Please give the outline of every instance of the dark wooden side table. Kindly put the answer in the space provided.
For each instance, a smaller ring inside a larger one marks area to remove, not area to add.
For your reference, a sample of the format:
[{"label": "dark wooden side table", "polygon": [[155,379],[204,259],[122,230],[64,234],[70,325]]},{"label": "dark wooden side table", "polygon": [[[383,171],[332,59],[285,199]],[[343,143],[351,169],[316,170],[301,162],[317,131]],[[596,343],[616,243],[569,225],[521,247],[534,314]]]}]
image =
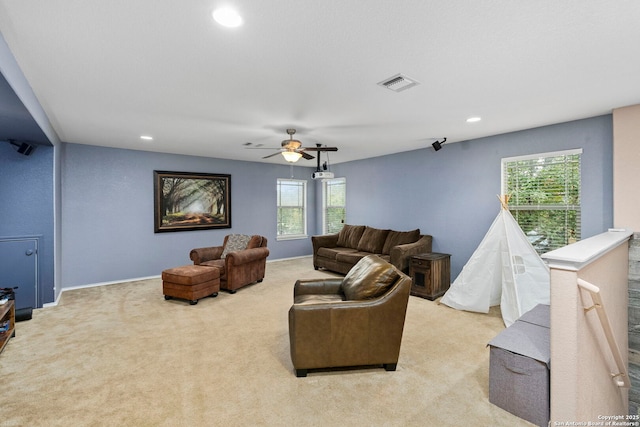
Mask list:
[{"label": "dark wooden side table", "polygon": [[438,253],[425,253],[411,256],[409,264],[409,270],[412,281],[411,295],[413,295],[428,299],[432,301],[441,296],[450,288],[450,254]]},{"label": "dark wooden side table", "polygon": [[0,306],[0,325],[8,325],[8,329],[4,332],[0,332],[0,354],[8,342],[10,338],[15,337],[15,309],[14,300],[9,300],[4,304]]}]

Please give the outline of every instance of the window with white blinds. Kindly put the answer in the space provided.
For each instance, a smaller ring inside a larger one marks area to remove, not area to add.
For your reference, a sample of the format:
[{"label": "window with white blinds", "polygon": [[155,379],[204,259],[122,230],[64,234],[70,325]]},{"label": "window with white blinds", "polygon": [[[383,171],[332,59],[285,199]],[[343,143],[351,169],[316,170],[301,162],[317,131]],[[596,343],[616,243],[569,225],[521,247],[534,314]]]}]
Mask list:
[{"label": "window with white blinds", "polygon": [[502,194],[509,196],[508,208],[537,252],[541,254],[580,240],[581,230],[580,192],[581,180],[581,149],[502,159]]},{"label": "window with white blinds", "polygon": [[306,181],[302,180],[282,179],[277,179],[277,240],[284,239],[302,238],[307,237],[306,220]]},{"label": "window with white blinds", "polygon": [[334,179],[327,179],[323,181],[323,234],[331,234],[339,232],[343,228],[346,215],[346,178],[336,178]]}]

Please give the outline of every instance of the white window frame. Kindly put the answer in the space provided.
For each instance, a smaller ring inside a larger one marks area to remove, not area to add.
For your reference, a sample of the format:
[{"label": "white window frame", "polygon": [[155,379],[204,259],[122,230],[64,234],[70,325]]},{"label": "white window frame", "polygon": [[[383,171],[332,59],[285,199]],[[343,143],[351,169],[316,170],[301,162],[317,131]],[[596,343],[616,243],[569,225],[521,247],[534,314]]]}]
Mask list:
[{"label": "white window frame", "polygon": [[[506,164],[514,162],[531,160],[543,158],[564,156],[579,155],[582,157],[583,149],[570,149],[572,150],[567,150],[551,152],[539,153],[528,155],[504,158],[501,161],[501,194],[506,195],[507,189],[506,178]],[[579,217],[578,231],[581,232],[582,221]],[[578,210],[578,214],[581,218],[581,207]],[[580,241],[580,234],[575,238]],[[582,187],[581,181],[579,186]],[[583,190],[580,187],[580,192]]]},{"label": "white window frame", "polygon": [[[307,231],[307,181],[303,180],[277,178],[277,185],[276,216],[276,240],[288,240],[308,238]],[[279,220],[280,222],[279,213],[279,209],[281,208],[280,201],[280,189],[281,183],[296,183],[296,185],[301,185],[303,193],[301,199],[302,203],[303,217],[303,233],[293,234],[280,234]]]},{"label": "white window frame", "polygon": [[[342,177],[340,178],[324,179],[322,183],[322,229],[323,234],[329,234],[329,231],[327,227],[327,210],[329,206],[327,206],[328,201],[327,192],[328,184],[334,182],[336,183],[341,182],[343,183],[345,190],[345,202],[343,206],[342,206],[345,210],[345,216],[346,218],[346,178]],[[345,218],[344,217],[342,223],[344,225]]]}]

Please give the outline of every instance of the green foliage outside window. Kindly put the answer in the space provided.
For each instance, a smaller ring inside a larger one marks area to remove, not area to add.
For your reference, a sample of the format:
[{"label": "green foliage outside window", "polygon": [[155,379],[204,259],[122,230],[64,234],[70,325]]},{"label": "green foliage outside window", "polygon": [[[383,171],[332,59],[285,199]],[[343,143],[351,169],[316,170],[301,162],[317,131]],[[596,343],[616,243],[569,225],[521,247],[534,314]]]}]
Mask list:
[{"label": "green foliage outside window", "polygon": [[338,233],[343,228],[346,215],[346,182],[345,178],[336,178],[323,181],[324,224],[324,232],[328,234]]},{"label": "green foliage outside window", "polygon": [[327,217],[326,224],[326,232],[329,234],[337,233],[343,228],[344,224],[345,211],[346,211],[344,207],[335,207],[337,208],[328,207],[326,213]]},{"label": "green foliage outside window", "polygon": [[306,235],[306,181],[286,179],[278,179],[277,184],[277,237],[292,238],[301,237]]},{"label": "green foliage outside window", "polygon": [[504,193],[510,196],[509,209],[536,250],[541,254],[580,240],[580,224],[581,220],[580,207],[580,153],[553,155],[503,162],[504,172]]},{"label": "green foliage outside window", "polygon": [[278,207],[277,220],[277,236],[296,235],[301,235],[305,234],[304,227],[304,209],[295,207]]}]

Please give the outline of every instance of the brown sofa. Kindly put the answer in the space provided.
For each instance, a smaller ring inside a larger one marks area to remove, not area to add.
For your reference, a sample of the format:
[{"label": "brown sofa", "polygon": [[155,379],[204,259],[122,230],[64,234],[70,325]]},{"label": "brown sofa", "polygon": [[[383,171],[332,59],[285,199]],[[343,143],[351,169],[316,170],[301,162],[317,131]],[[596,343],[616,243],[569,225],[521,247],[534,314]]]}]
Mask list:
[{"label": "brown sofa", "polygon": [[421,235],[419,229],[408,231],[399,231],[380,229],[362,225],[344,225],[342,230],[335,234],[312,236],[313,256],[314,269],[323,268],[345,275],[360,259],[368,255],[375,254],[394,265],[403,272],[408,273],[409,257],[420,253],[427,253],[432,251],[432,235]]},{"label": "brown sofa", "polygon": [[309,369],[374,365],[383,365],[387,371],[394,371],[397,365],[411,285],[411,279],[392,265],[374,254],[364,258],[342,279],[298,280],[294,286],[294,302],[289,311],[289,332],[291,358],[297,377],[305,377]]},{"label": "brown sofa", "polygon": [[235,293],[237,289],[255,282],[262,282],[265,274],[266,264],[266,259],[269,254],[266,238],[258,235],[246,236],[250,238],[245,248],[226,253],[224,259],[222,256],[228,243],[230,237],[228,234],[224,239],[223,245],[211,247],[193,249],[190,253],[190,258],[194,264],[203,266],[216,267],[220,270],[220,288]]}]

